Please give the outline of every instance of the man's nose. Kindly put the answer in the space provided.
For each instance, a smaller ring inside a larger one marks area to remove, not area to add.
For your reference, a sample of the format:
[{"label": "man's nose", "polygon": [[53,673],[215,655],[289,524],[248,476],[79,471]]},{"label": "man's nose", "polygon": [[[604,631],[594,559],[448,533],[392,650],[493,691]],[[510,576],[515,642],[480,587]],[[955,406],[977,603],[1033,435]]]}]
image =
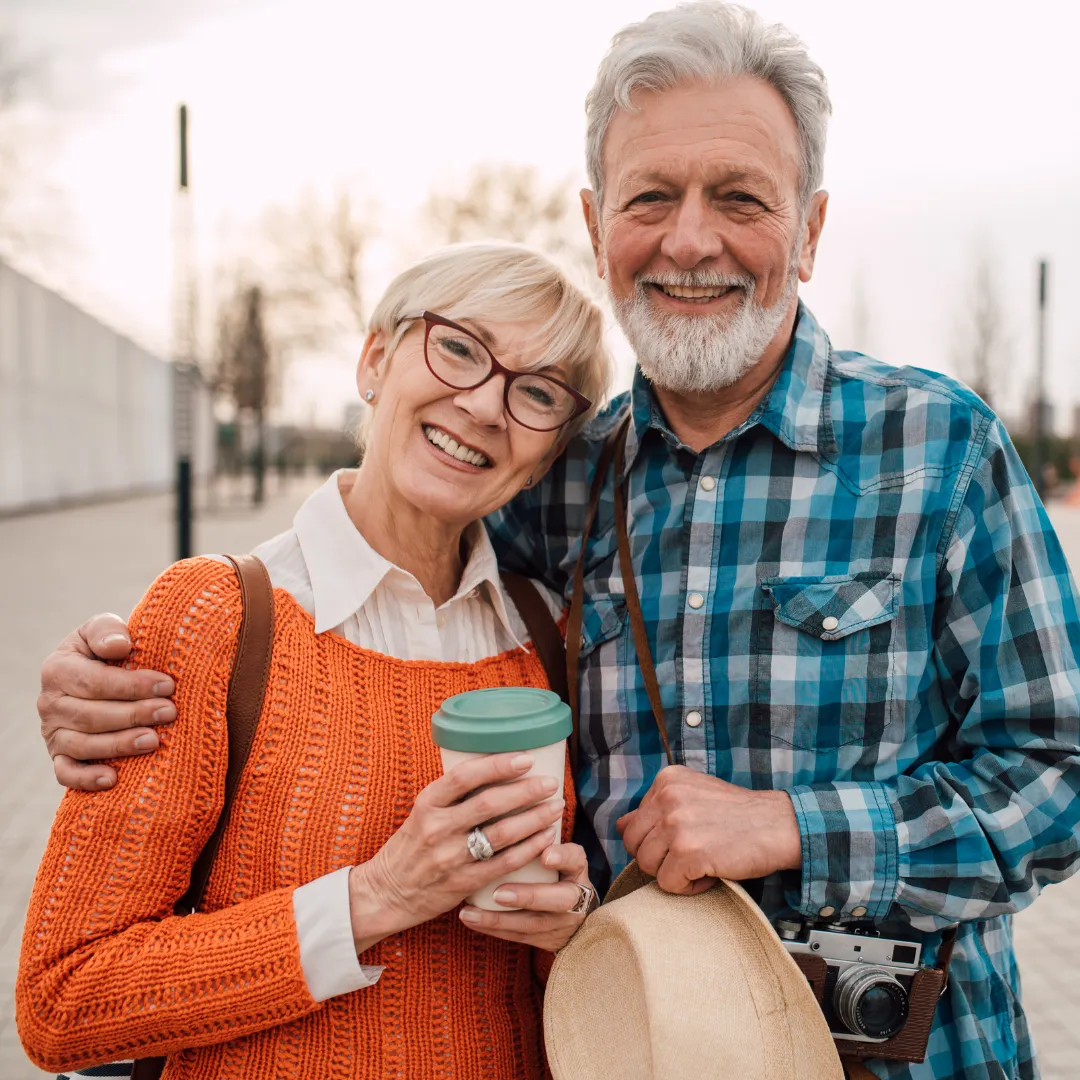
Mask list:
[{"label": "man's nose", "polygon": [[507,421],[504,411],[505,395],[505,375],[497,374],[479,386],[472,389],[459,391],[454,398],[455,404],[474,418],[478,424],[504,429]]},{"label": "man's nose", "polygon": [[705,260],[720,258],[724,251],[724,244],[720,233],[718,216],[708,205],[703,196],[688,196],[681,201],[676,212],[672,217],[661,244],[661,253],[683,269],[692,269]]}]

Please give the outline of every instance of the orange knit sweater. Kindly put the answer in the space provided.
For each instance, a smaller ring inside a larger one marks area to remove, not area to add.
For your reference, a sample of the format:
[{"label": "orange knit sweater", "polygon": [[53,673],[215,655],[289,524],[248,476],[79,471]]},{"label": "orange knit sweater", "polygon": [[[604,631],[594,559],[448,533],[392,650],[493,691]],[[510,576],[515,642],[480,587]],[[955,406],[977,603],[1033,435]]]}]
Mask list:
[{"label": "orange knit sweater", "polygon": [[[360,957],[364,964],[387,966],[377,984],[320,1004],[310,998],[301,967],[292,903],[293,888],[338,868],[369,859],[404,821],[419,790],[442,774],[439,754],[430,737],[430,716],[445,697],[470,689],[502,685],[547,685],[541,664],[533,653],[518,650],[472,664],[401,661],[359,648],[334,634],[315,635],[312,620],[286,592],[276,591],[274,648],[264,708],[200,913],[182,917],[171,914],[221,807],[226,761],[226,696],[238,629],[239,589],[231,567],[199,558],[175,565],[158,578],[130,619],[134,648],[128,665],[166,671],[176,679],[179,720],[161,731],[161,748],[150,756],[118,762],[119,782],[110,792],[65,794],[34,887],[25,927],[16,993],[18,1032],[31,1059],[50,1072],[129,1057],[169,1055],[164,1080],[456,1077],[530,1080],[544,1076],[539,990],[529,949],[468,930],[452,912],[381,942]],[[566,832],[572,819],[573,789],[568,781]]]}]

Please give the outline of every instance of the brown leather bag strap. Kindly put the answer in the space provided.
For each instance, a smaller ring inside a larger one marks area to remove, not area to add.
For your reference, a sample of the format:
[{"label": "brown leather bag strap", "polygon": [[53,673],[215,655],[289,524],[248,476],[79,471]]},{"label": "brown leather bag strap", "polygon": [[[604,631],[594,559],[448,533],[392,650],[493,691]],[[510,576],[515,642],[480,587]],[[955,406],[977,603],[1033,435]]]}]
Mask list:
[{"label": "brown leather bag strap", "polygon": [[535,650],[543,666],[551,688],[565,702],[569,703],[566,662],[565,644],[556,622],[534,583],[525,576],[507,572],[501,572],[502,583],[523,621]]},{"label": "brown leather bag strap", "polygon": [[254,555],[242,555],[237,557],[227,556],[239,577],[242,609],[238,644],[227,696],[228,756],[223,805],[215,829],[193,865],[189,888],[176,906],[177,914],[186,914],[197,909],[202,900],[216,853],[228,821],[233,798],[249,754],[264,699],[272,651],[274,621],[273,592],[266,566]]},{"label": "brown leather bag strap", "polygon": [[[669,766],[675,763],[669,743],[659,687],[641,608],[628,535],[627,497],[629,485],[627,476],[621,485],[617,484],[614,491],[615,511],[615,526],[624,591],[639,667]],[[615,457],[616,480],[623,470],[625,441],[625,429],[617,443]]]},{"label": "brown leather bag strap", "polygon": [[[214,830],[192,867],[189,889],[173,908],[177,915],[186,915],[196,910],[202,901],[216,854],[227,823],[232,802],[242,772],[248,758],[264,700],[272,652],[274,619],[273,590],[265,565],[254,555],[242,555],[237,557],[227,556],[239,578],[241,598],[241,617],[238,643],[229,685],[226,711],[228,746],[228,760],[222,809]],[[164,1057],[136,1059],[132,1065],[131,1080],[159,1080],[165,1065]]]},{"label": "brown leather bag strap", "polygon": [[571,603],[567,621],[566,642],[566,675],[573,725],[570,741],[571,762],[576,774],[577,766],[580,718],[579,675],[579,660],[582,642],[584,591],[584,564],[587,542],[596,519],[603,486],[615,454],[616,444],[628,429],[632,414],[628,411],[622,422],[610,434],[604,444],[591,487],[585,521],[581,536],[581,547],[575,567]]}]

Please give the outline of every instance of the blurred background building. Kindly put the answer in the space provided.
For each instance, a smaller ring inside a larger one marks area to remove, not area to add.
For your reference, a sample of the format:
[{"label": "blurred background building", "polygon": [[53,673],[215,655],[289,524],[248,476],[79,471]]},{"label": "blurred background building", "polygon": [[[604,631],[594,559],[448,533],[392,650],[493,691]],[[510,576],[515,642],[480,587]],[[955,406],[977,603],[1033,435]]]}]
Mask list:
[{"label": "blurred background building", "polygon": [[[47,289],[0,261],[0,514],[99,498],[166,489],[173,482],[172,409],[172,366],[84,312],[63,297]],[[195,474],[203,480],[213,474],[215,462],[215,433],[210,389],[201,381],[195,389]]]}]

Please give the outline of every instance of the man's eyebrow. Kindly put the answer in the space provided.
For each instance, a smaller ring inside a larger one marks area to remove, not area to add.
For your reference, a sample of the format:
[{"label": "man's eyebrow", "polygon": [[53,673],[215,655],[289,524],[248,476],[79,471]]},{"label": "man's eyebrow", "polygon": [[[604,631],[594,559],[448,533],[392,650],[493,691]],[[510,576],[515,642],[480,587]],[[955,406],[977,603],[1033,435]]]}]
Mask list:
[{"label": "man's eyebrow", "polygon": [[[775,181],[766,173],[748,166],[721,169],[707,178],[707,186],[716,186],[722,184],[748,182],[763,185],[773,189]],[[617,190],[623,192],[628,188],[655,185],[663,187],[672,186],[674,182],[668,173],[647,168],[646,170],[629,172],[618,181]]]}]

